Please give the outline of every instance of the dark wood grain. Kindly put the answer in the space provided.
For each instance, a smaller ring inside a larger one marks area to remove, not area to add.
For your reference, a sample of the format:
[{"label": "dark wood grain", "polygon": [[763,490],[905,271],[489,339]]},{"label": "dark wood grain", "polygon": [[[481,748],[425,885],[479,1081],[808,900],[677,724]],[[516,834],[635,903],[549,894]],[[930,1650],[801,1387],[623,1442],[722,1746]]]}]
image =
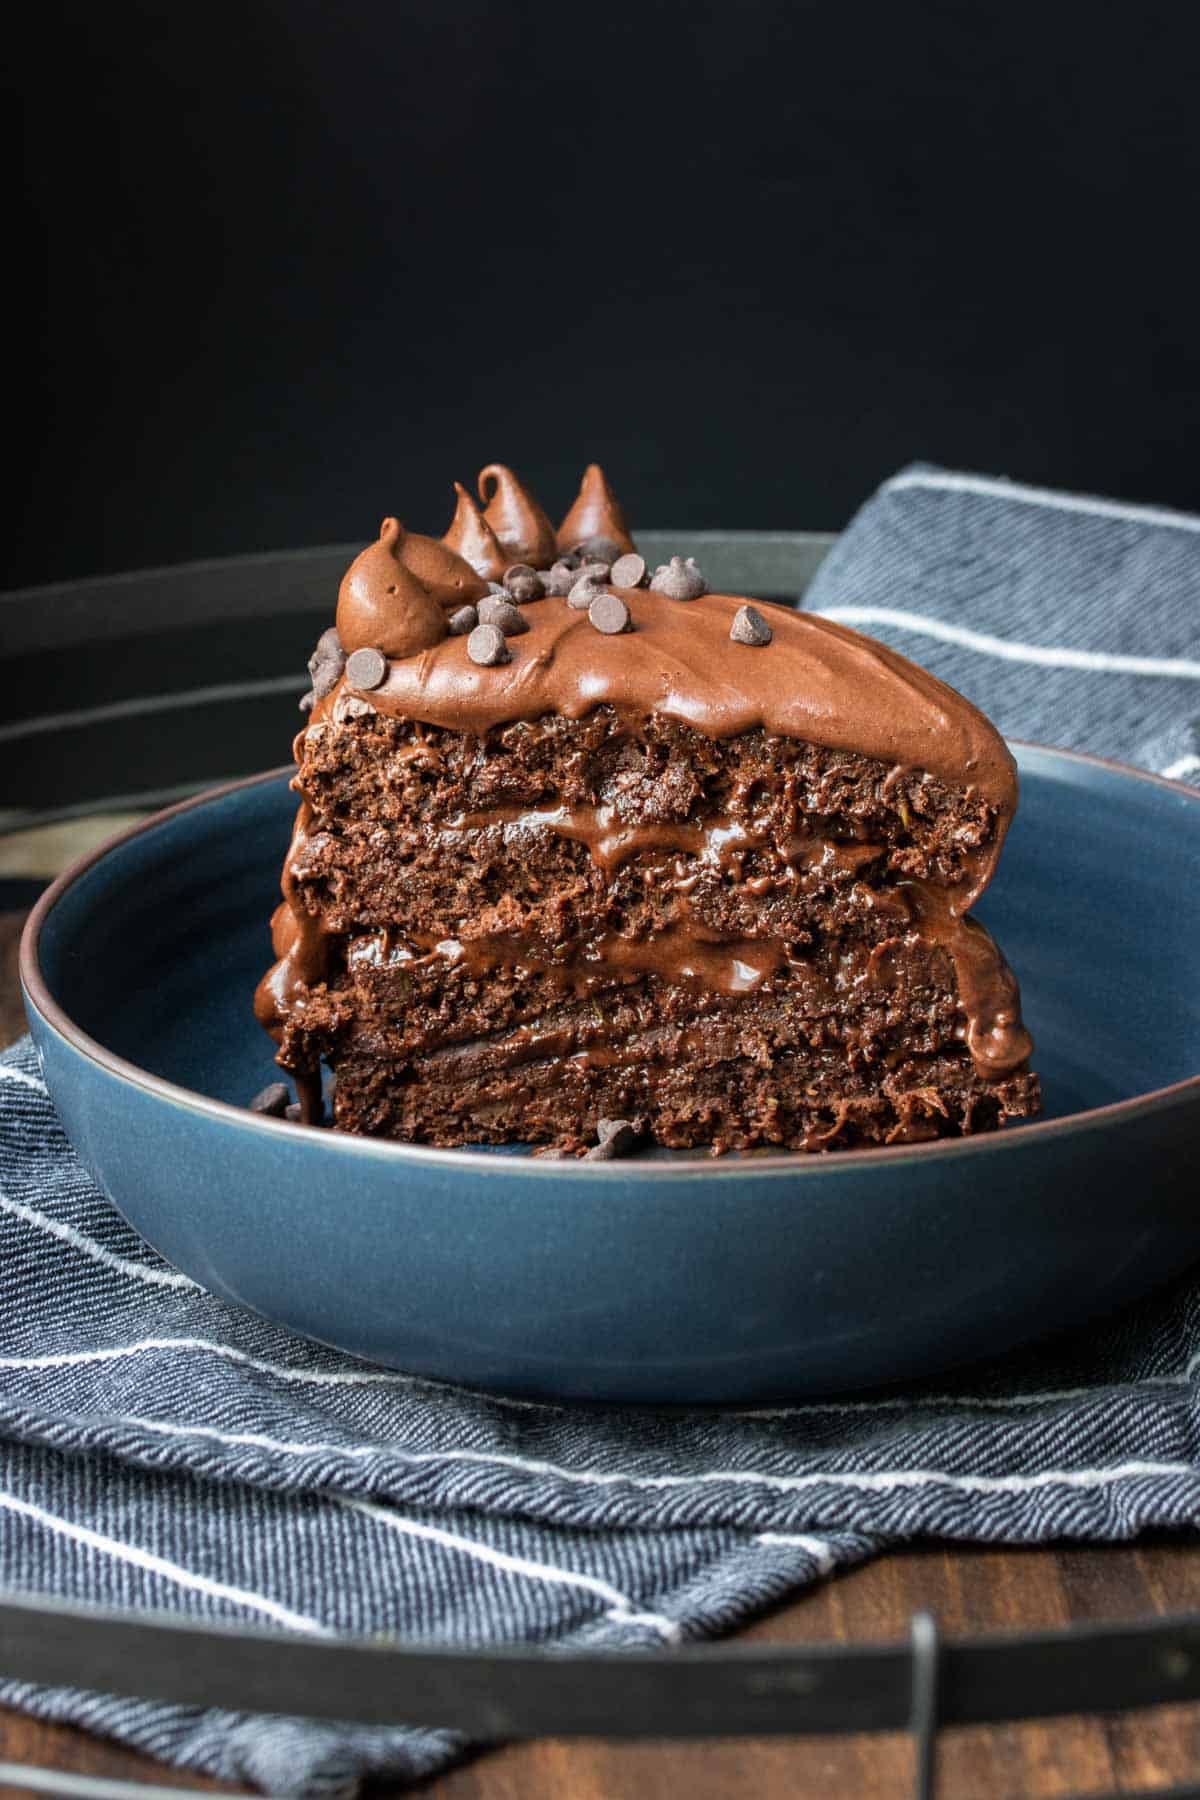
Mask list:
[{"label": "dark wood grain", "polygon": [[[777,1642],[854,1643],[902,1639],[913,1611],[928,1608],[948,1635],[1031,1629],[1095,1620],[1133,1619],[1200,1609],[1200,1549],[1194,1536],[1176,1535],[1131,1546],[1050,1548],[1033,1550],[921,1547],[894,1553],[818,1586],[747,1631],[746,1638]],[[550,1740],[504,1748],[478,1757],[422,1788],[426,1800],[723,1800],[847,1800],[906,1794],[913,1779],[912,1745],[903,1734],[872,1736],[641,1744]],[[941,1734],[940,1792],[957,1800],[1049,1800],[1049,1796],[1152,1792],[1200,1775],[1200,1706],[1162,1708],[1110,1718],[1072,1718],[1022,1726],[956,1729]],[[249,1791],[201,1782],[71,1728],[48,1726],[0,1708],[0,1759],[225,1793]],[[0,914],[0,1036],[7,1042],[24,1027],[15,985],[15,951],[21,916]]]}]

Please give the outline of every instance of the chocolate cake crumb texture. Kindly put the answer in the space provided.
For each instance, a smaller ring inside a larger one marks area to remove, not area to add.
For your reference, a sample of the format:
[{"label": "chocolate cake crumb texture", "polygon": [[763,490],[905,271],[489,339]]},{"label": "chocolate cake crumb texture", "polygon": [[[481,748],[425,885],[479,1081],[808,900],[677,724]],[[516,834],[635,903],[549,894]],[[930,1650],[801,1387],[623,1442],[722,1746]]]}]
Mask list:
[{"label": "chocolate cake crumb texture", "polygon": [[[335,1073],[334,1124],[345,1130],[435,1145],[526,1142],[543,1153],[607,1161],[646,1139],[671,1148],[828,1150],[971,1134],[1037,1113],[1040,1097],[1014,975],[970,909],[989,882],[1017,801],[1014,763],[996,731],[966,700],[898,654],[827,619],[709,590],[693,559],[674,555],[651,578],[604,473],[592,464],[558,530],[508,467],[492,463],[479,476],[480,507],[460,483],[452,527],[441,540],[410,532],[393,516],[345,574],[334,626],[312,654],[311,724],[297,738],[299,810],[273,926],[276,962],[260,984],[255,1007],[297,1089],[280,1116],[322,1120],[321,1063]],[[504,632],[523,635],[515,659]]]}]

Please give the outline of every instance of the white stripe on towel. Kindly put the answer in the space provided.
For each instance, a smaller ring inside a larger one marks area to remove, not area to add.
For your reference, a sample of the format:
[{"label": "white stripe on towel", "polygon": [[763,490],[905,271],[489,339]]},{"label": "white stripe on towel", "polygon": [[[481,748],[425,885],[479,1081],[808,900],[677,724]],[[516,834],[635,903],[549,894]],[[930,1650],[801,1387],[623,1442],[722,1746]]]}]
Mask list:
[{"label": "white stripe on towel", "polygon": [[961,474],[912,471],[894,477],[884,484],[884,492],[911,489],[958,492],[1022,503],[1052,510],[1103,517],[1200,533],[1200,517],[1157,506],[1112,501],[1097,497],[1064,493],[1002,479]]},{"label": "white stripe on towel", "polygon": [[885,625],[956,645],[1002,660],[1100,673],[1115,673],[1176,679],[1200,680],[1200,661],[1182,658],[1147,657],[1063,647],[1041,646],[1003,639],[907,610],[875,605],[839,605],[819,609],[819,616],[853,626]]},{"label": "white stripe on towel", "polygon": [[0,1210],[62,1242],[85,1256],[118,1274],[141,1281],[148,1285],[177,1290],[202,1291],[194,1281],[173,1270],[155,1268],[123,1258],[66,1223],[11,1199],[0,1191]]},{"label": "white stripe on towel", "polygon": [[335,1635],[318,1621],[296,1612],[265,1596],[199,1575],[153,1553],[65,1519],[37,1505],[0,1490],[0,1507],[44,1527],[59,1536],[173,1582],[192,1591],[254,1610],[291,1629],[327,1636]]},{"label": "white stripe on towel", "polygon": [[[396,1387],[426,1393],[446,1390],[449,1385],[383,1368],[350,1368],[342,1370],[304,1369],[277,1364],[230,1345],[198,1337],[153,1336],[130,1342],[81,1351],[46,1352],[39,1355],[0,1355],[0,1369],[46,1371],[112,1363],[150,1352],[202,1352],[292,1384],[338,1387],[373,1386]],[[489,1394],[478,1396],[489,1405],[541,1412],[561,1412],[562,1406]],[[454,1387],[457,1396],[475,1391]]]},{"label": "white stripe on towel", "polygon": [[757,1544],[786,1546],[799,1548],[810,1556],[816,1565],[819,1574],[824,1575],[831,1573],[837,1564],[833,1548],[827,1541],[804,1533],[785,1533],[765,1532],[756,1535],[753,1541]]},{"label": "white stripe on towel", "polygon": [[761,1486],[786,1493],[826,1486],[871,1491],[939,1486],[972,1493],[1025,1493],[1056,1485],[1090,1490],[1117,1481],[1152,1475],[1185,1475],[1200,1478],[1200,1469],[1184,1462],[1134,1460],[1099,1468],[1079,1470],[1044,1470],[1030,1475],[974,1476],[921,1468],[862,1472],[814,1471],[792,1476],[751,1469],[709,1470],[689,1475],[645,1475],[625,1471],[576,1468],[502,1452],[461,1450],[409,1451],[392,1444],[343,1446],[327,1443],[285,1442],[255,1433],[227,1433],[216,1429],[139,1416],[121,1415],[124,1424],[167,1436],[193,1436],[232,1445],[255,1447],[287,1455],[355,1456],[385,1455],[411,1466],[455,1462],[507,1468],[526,1474],[542,1475],[578,1485],[634,1487],[655,1490],[671,1490],[714,1485]]},{"label": "white stripe on towel", "polygon": [[26,1087],[44,1096],[48,1096],[48,1090],[42,1080],[10,1065],[0,1065],[0,1080],[6,1080]]},{"label": "white stripe on towel", "polygon": [[609,1603],[608,1616],[616,1622],[651,1625],[667,1641],[676,1642],[681,1634],[678,1624],[661,1614],[639,1611],[629,1597],[602,1579],[508,1553],[466,1536],[409,1519],[377,1503],[341,1496],[339,1504],[400,1534],[432,1542],[442,1547],[468,1555],[501,1571],[553,1585],[573,1587],[589,1593]]}]

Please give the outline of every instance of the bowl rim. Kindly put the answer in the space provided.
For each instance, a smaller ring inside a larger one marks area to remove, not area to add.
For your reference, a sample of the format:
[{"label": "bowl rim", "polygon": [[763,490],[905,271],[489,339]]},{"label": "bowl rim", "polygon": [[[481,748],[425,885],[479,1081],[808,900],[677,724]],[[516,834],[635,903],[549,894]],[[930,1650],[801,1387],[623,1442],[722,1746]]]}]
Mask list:
[{"label": "bowl rim", "polygon": [[[108,1074],[172,1104],[247,1130],[280,1134],[295,1143],[298,1133],[341,1154],[379,1156],[407,1163],[495,1176],[505,1167],[494,1150],[438,1147],[356,1135],[274,1118],[199,1093],[151,1073],[111,1051],[79,1027],[51,993],[39,961],[40,938],[47,919],[64,894],[99,862],[134,839],[165,823],[235,793],[294,774],[295,764],[288,764],[219,785],[156,812],[113,835],[68,866],[39,897],[26,921],[19,947],[19,974],[27,1005],[68,1045]],[[841,1170],[896,1166],[903,1162],[1001,1153],[1103,1126],[1117,1125],[1182,1102],[1200,1101],[1200,1072],[1168,1085],[1051,1120],[1036,1120],[1017,1128],[913,1145],[881,1146],[816,1155],[800,1151],[757,1153],[749,1157],[589,1163],[580,1159],[521,1157],[519,1173],[552,1179],[566,1172],[592,1180],[706,1178],[776,1175],[816,1180]],[[1162,788],[1200,807],[1200,789],[1110,758],[1012,738],[1010,748],[1031,751]]]}]

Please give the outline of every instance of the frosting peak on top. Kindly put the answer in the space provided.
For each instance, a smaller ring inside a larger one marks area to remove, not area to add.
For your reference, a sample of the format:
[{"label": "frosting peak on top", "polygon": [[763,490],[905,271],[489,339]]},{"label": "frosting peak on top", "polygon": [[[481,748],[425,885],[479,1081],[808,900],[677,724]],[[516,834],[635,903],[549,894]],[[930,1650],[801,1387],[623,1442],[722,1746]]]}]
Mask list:
[{"label": "frosting peak on top", "polygon": [[478,479],[479,495],[487,504],[484,517],[508,558],[509,564],[522,562],[537,568],[548,567],[557,552],[554,528],[537,501],[523,486],[510,468],[500,463],[491,463],[481,470]]},{"label": "frosting peak on top", "polygon": [[622,553],[634,552],[635,546],[621,507],[610,487],[603,471],[598,464],[591,463],[585,471],[577,497],[557,532],[557,545],[560,552],[570,552],[590,540],[606,540]]},{"label": "frosting peak on top", "polygon": [[452,522],[441,542],[467,562],[479,577],[497,582],[513,559],[506,555],[490,524],[481,512],[474,499],[461,482],[454,482],[458,504]]},{"label": "frosting peak on top", "polygon": [[[341,583],[337,609],[337,631],[347,654],[364,647],[379,649],[387,658],[403,659],[436,646],[448,633],[444,606],[409,564],[408,555],[414,541],[397,519],[388,516],[381,524],[379,540],[362,551],[351,565]],[[418,560],[426,558],[424,546],[431,545],[448,559],[453,555],[434,540],[420,539],[415,547]],[[486,586],[461,559],[454,557],[470,580],[486,592]]]}]

